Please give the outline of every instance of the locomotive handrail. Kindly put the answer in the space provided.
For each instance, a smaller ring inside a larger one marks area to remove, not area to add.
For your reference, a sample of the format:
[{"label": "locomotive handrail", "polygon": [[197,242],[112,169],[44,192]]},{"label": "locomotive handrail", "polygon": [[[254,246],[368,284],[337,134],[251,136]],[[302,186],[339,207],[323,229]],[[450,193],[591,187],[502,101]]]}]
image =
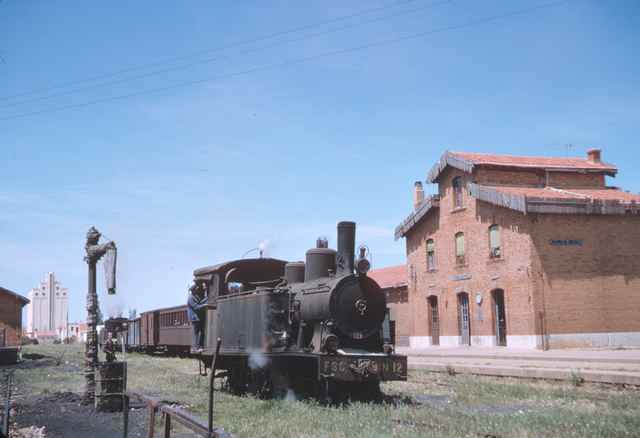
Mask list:
[{"label": "locomotive handrail", "polygon": [[282,277],[281,277],[273,279],[261,281],[251,282],[243,282],[246,284],[257,287],[264,286],[274,286],[278,284],[282,281]]}]

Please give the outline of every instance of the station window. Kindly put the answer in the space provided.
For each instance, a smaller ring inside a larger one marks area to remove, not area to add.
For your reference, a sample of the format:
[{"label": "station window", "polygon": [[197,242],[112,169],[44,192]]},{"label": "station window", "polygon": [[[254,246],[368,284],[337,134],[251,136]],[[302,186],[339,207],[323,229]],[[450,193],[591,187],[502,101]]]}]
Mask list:
[{"label": "station window", "polygon": [[455,243],[456,265],[465,265],[465,237],[463,231],[455,234]]},{"label": "station window", "polygon": [[428,239],[426,242],[426,261],[427,269],[428,271],[432,271],[436,269],[435,260],[435,243],[433,239]]},{"label": "station window", "polygon": [[458,176],[453,179],[452,182],[453,194],[454,208],[461,208],[463,205],[463,192],[462,188],[463,184],[462,177]]},{"label": "station window", "polygon": [[492,258],[501,258],[501,247],[500,230],[498,225],[494,224],[489,227],[489,234],[490,256]]}]

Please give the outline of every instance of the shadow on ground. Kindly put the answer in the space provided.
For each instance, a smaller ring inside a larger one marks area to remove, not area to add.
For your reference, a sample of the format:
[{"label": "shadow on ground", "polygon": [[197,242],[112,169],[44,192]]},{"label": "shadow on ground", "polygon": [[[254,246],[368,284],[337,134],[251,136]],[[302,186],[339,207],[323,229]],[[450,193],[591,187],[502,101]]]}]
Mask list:
[{"label": "shadow on ground", "polygon": [[[46,396],[23,400],[16,404],[16,427],[21,428],[32,426],[40,427],[45,426],[46,438],[79,437],[111,438],[113,437],[122,436],[123,424],[123,413],[96,413],[92,406],[83,405],[81,395],[69,392],[58,392]],[[143,437],[146,433],[147,412],[143,409],[130,411],[129,437]]]}]

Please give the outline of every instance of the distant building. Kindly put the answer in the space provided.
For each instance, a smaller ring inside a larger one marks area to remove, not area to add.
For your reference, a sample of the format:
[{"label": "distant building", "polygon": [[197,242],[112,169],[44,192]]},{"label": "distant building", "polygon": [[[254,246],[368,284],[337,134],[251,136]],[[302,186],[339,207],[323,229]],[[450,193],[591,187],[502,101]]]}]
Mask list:
[{"label": "distant building", "polygon": [[43,338],[48,337],[61,338],[66,337],[68,318],[68,289],[65,288],[56,280],[54,272],[50,272],[37,288],[32,289],[29,293],[30,304],[27,309],[27,336],[34,338]]},{"label": "distant building", "polygon": [[375,280],[380,286],[385,294],[392,324],[392,330],[394,337],[396,346],[409,346],[409,341],[412,326],[411,321],[412,316],[408,302],[407,265],[394,266],[376,269],[369,272],[368,276]]},{"label": "distant building", "polygon": [[527,157],[459,152],[446,152],[427,175],[427,182],[438,185],[438,195],[425,197],[421,181],[414,187],[414,211],[396,228],[396,238],[406,238],[411,335],[409,344],[414,348],[473,345],[534,348],[559,347],[640,346],[640,196],[606,185],[606,178],[615,176],[618,168],[601,161],[601,150],[591,149],[585,158],[569,157]]},{"label": "distant building", "polygon": [[86,342],[87,332],[88,328],[86,323],[80,323],[76,322],[74,323],[69,323],[67,331],[67,337],[74,338],[76,342]]},{"label": "distant building", "polygon": [[22,325],[22,308],[29,303],[28,299],[16,293],[4,288],[0,287],[0,365],[15,363],[17,359],[17,353],[21,345]]}]

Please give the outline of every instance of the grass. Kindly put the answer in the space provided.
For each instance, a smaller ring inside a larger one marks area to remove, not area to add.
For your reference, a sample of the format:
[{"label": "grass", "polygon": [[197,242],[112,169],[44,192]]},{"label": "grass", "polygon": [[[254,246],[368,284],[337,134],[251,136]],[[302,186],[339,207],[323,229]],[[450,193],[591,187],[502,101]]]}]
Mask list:
[{"label": "grass", "polygon": [[[410,371],[409,382],[384,383],[382,391],[404,402],[380,405],[355,403],[345,408],[326,407],[310,401],[261,400],[247,397],[237,397],[221,392],[216,393],[215,423],[240,437],[307,437],[371,437],[384,436],[429,437],[539,437],[638,436],[640,429],[640,390],[584,383],[537,381]],[[187,359],[152,357],[132,353],[128,358],[130,388],[180,404],[205,420],[208,400],[207,378],[199,376],[197,361]],[[82,345],[41,345],[25,347],[24,352],[57,357],[66,352],[59,366],[51,359],[46,366],[25,367],[16,371],[16,382],[24,396],[63,391],[81,392],[84,384],[82,372]]]}]

